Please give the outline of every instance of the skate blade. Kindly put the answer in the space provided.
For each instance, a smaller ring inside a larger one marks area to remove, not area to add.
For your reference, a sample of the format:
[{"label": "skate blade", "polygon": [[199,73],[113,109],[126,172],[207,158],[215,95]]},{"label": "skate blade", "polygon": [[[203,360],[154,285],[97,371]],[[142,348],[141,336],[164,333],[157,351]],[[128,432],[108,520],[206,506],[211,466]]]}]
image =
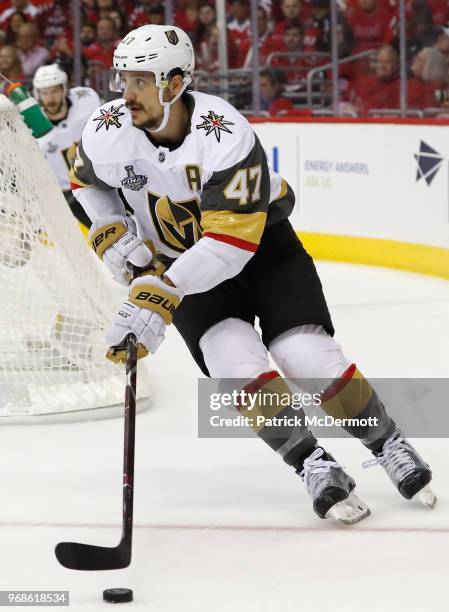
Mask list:
[{"label": "skate blade", "polygon": [[346,499],[337,503],[329,509],[326,515],[326,518],[332,518],[341,523],[346,525],[350,525],[359,522],[368,517],[371,513],[367,505],[363,502],[353,493],[352,491]]},{"label": "skate blade", "polygon": [[417,495],[417,497],[422,504],[432,510],[435,506],[438,499],[429,486],[425,486]]}]

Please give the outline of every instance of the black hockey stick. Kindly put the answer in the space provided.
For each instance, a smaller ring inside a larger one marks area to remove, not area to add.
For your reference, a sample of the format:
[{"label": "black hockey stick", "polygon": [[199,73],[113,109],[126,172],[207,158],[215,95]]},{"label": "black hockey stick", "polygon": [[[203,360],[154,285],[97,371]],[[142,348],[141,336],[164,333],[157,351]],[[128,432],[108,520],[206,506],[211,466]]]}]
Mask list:
[{"label": "black hockey stick", "polygon": [[134,469],[136,397],[137,367],[137,340],[134,334],[129,334],[127,338],[127,353],[126,368],[127,382],[125,394],[124,434],[123,500],[122,537],[117,547],[103,547],[80,543],[64,542],[57,544],[55,551],[56,557],[60,564],[69,569],[93,571],[120,569],[127,567],[131,563],[133,518]]}]

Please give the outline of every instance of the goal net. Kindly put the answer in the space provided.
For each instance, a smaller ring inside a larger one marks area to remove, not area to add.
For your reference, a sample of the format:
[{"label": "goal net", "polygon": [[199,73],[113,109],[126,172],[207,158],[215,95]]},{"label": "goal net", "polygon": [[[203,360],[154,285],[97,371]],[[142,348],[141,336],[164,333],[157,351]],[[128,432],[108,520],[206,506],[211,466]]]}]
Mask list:
[{"label": "goal net", "polygon": [[[4,95],[0,95],[0,421],[35,420],[35,416],[70,415],[75,418],[110,416],[123,405],[125,381],[123,368],[108,361],[105,357],[107,347],[104,336],[118,301],[100,263],[87,244],[76,221],[72,215],[53,173],[15,107]],[[140,387],[139,394],[142,399],[149,396],[148,389]]]}]

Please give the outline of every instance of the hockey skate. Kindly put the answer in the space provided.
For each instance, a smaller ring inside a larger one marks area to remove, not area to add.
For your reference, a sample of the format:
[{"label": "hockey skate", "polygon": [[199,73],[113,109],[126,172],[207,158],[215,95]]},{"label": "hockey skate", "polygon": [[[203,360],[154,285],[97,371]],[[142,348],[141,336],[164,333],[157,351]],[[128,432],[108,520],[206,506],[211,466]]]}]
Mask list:
[{"label": "hockey skate", "polygon": [[339,522],[348,525],[361,521],[370,515],[370,509],[354,494],[355,482],[331,456],[327,453],[327,460],[322,457],[324,453],[323,448],[317,447],[309,457],[305,459],[303,469],[297,472],[303,480],[307,490],[313,501],[313,509],[320,518],[333,518]]},{"label": "hockey skate", "polygon": [[366,462],[362,466],[367,467],[378,464],[382,466],[395,486],[404,498],[411,499],[416,496],[426,507],[432,508],[436,505],[437,498],[429,486],[432,477],[432,473],[429,467],[408,441],[402,436],[402,432],[396,430],[394,434],[384,443],[380,451],[374,453],[376,458]]}]

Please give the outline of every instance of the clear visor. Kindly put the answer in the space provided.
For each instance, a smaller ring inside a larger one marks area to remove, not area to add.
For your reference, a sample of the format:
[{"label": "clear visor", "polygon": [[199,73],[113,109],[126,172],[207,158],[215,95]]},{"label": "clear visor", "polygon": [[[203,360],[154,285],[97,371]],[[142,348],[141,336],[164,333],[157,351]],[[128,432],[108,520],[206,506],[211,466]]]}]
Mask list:
[{"label": "clear visor", "polygon": [[155,85],[155,77],[153,73],[147,72],[140,75],[132,74],[126,71],[116,69],[111,67],[109,77],[109,90],[113,92],[122,93],[122,95],[126,91],[144,91],[150,84]]}]

